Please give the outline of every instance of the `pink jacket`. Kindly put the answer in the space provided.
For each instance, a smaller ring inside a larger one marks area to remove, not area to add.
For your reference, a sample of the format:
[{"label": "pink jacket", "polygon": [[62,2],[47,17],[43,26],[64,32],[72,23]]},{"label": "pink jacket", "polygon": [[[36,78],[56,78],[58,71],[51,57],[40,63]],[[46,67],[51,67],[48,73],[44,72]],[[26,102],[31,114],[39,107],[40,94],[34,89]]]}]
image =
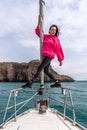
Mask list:
[{"label": "pink jacket", "polygon": [[[58,59],[58,61],[60,61],[64,60],[64,56],[63,51],[61,46],[60,41],[57,36],[53,36],[48,34],[44,34],[43,44],[42,53],[43,56],[47,56],[51,58],[52,60],[55,56],[56,55]],[[36,34],[40,37],[40,28],[37,26],[35,30]]]}]

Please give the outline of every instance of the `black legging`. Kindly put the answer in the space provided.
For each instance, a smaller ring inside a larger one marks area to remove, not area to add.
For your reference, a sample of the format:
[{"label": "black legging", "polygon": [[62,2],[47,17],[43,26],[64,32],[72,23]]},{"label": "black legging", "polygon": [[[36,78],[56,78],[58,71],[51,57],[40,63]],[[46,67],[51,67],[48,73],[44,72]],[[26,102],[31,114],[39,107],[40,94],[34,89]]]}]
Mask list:
[{"label": "black legging", "polygon": [[45,56],[38,68],[36,73],[32,79],[33,82],[35,78],[36,79],[42,70],[43,68],[44,70],[44,71],[49,77],[50,78],[54,81],[56,81],[56,79],[49,71],[49,69],[50,63],[52,59],[46,56]]}]

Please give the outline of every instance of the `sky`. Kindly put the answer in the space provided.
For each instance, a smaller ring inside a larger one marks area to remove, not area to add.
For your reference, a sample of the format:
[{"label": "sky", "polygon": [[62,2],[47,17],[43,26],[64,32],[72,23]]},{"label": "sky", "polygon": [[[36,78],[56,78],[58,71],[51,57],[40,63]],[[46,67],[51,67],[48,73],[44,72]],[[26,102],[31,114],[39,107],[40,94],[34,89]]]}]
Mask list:
[{"label": "sky", "polygon": [[[44,0],[45,4],[44,9],[44,33],[48,33],[49,27],[53,24],[57,24],[60,30],[60,34],[59,38],[64,52],[65,58],[61,67],[60,68],[59,63],[56,57],[55,58],[52,62],[51,64],[53,68],[57,73],[70,76],[76,80],[87,80],[87,28],[87,0]],[[30,62],[31,60],[35,60],[40,59],[40,45],[39,38],[36,36],[35,31],[37,24],[39,12],[39,0],[0,0],[0,62]]]}]

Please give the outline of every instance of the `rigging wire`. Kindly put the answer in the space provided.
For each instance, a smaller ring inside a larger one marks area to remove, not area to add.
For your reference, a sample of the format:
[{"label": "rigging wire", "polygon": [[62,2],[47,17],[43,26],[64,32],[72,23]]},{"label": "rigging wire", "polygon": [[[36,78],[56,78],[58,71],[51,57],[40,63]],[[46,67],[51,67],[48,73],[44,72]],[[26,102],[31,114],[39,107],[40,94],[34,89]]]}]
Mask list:
[{"label": "rigging wire", "polygon": [[[80,92],[87,92],[87,90],[82,90],[69,88],[65,87],[61,87],[61,88],[65,88],[71,90],[71,91]],[[0,90],[0,95],[4,95],[3,94],[11,92],[11,90]],[[17,88],[19,89],[15,89],[18,90],[25,90],[21,88]],[[54,92],[54,94],[59,94],[55,92]],[[47,88],[50,89],[52,88]],[[30,91],[30,90],[29,89],[29,91]],[[31,91],[32,91],[32,90],[31,89]]]}]

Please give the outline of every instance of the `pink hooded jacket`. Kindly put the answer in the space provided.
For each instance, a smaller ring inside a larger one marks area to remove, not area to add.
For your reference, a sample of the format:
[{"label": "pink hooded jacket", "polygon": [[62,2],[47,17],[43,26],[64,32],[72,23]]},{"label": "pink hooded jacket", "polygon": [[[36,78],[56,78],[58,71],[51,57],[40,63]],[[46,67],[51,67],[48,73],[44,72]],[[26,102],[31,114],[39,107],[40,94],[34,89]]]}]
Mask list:
[{"label": "pink hooded jacket", "polygon": [[[59,62],[63,60],[64,60],[64,56],[63,51],[61,46],[60,41],[57,36],[53,36],[48,34],[44,34],[43,44],[42,53],[43,56],[47,56],[51,58],[52,60],[55,56],[56,54],[57,57]],[[35,30],[36,34],[40,37],[40,28],[37,26]]]}]

